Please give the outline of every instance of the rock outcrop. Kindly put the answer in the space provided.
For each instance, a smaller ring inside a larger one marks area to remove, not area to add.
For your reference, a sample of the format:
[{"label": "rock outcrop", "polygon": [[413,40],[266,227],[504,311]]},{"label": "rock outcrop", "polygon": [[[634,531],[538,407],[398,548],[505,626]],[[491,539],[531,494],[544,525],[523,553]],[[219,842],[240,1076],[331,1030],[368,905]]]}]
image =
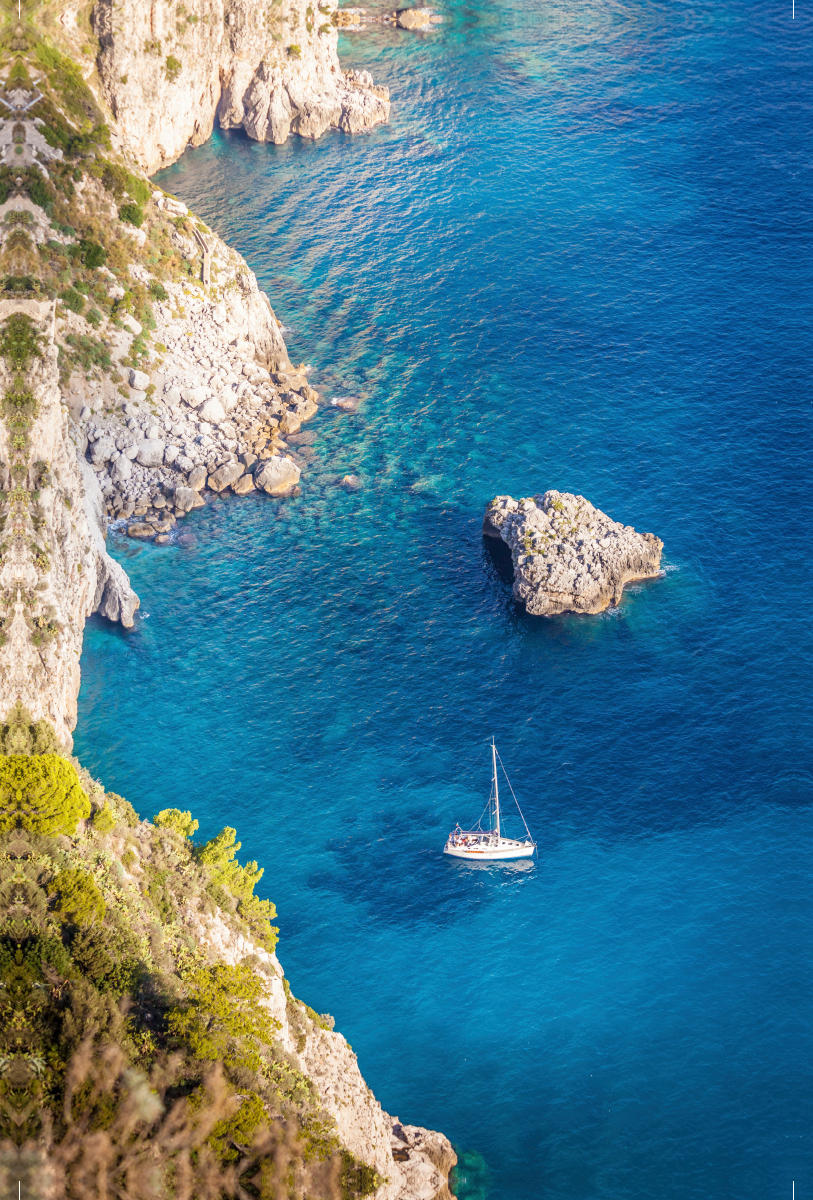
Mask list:
[{"label": "rock outcrop", "polygon": [[211,135],[216,118],[224,129],[243,128],[252,139],[282,144],[292,133],[316,139],[331,127],[353,134],[389,120],[389,90],[375,86],[369,72],[342,71],[337,54],[337,30],[332,20],[336,3],[290,0],[257,6],[246,0],[191,0],[177,11],[165,0],[96,0],[91,20],[101,47],[97,65],[105,96],[114,114],[124,145],[149,174],[177,159],[188,145],[201,145]]},{"label": "rock outcrop", "polygon": [[583,497],[549,489],[545,494],[517,501],[508,496],[497,496],[486,509],[483,531],[486,536],[501,538],[511,550],[514,567],[514,595],[532,615],[552,616],[564,612],[597,613],[619,602],[625,583],[658,576],[663,542],[652,533],[640,533],[611,519]]}]

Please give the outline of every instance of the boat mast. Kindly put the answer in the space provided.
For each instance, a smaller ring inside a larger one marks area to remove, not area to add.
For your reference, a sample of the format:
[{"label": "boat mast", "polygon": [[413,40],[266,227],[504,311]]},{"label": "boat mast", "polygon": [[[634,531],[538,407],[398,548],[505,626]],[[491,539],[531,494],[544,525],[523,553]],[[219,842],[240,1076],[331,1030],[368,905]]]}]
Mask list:
[{"label": "boat mast", "polygon": [[492,737],[493,780],[494,788],[495,810],[495,822],[497,839],[499,839],[500,835],[500,825],[499,802],[496,754],[496,748],[495,741]]}]

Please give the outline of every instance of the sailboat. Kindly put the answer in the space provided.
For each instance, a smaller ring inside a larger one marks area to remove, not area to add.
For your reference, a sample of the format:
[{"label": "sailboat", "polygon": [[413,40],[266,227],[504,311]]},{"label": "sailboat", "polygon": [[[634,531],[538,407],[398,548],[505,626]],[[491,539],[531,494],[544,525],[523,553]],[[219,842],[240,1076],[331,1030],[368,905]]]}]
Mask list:
[{"label": "sailboat", "polygon": [[509,860],[530,857],[536,852],[536,845],[532,838],[501,761],[501,766],[527,835],[524,839],[511,839],[501,835],[500,805],[497,766],[498,756],[495,743],[492,737],[492,790],[486,810],[489,820],[493,819],[493,828],[484,830],[482,826],[482,816],[474,830],[463,830],[458,823],[449,835],[443,853],[458,858],[481,861],[488,860]]}]

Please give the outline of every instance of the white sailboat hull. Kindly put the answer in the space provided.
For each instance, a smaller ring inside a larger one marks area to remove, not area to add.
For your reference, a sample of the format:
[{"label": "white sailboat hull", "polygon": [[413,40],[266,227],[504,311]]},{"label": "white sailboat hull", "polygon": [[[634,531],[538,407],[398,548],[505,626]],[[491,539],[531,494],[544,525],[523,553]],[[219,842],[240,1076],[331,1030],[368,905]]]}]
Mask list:
[{"label": "white sailboat hull", "polygon": [[508,839],[501,839],[495,844],[465,845],[448,842],[444,848],[444,854],[454,857],[475,861],[497,860],[502,861],[530,857],[534,855],[537,846],[532,842],[519,842]]}]

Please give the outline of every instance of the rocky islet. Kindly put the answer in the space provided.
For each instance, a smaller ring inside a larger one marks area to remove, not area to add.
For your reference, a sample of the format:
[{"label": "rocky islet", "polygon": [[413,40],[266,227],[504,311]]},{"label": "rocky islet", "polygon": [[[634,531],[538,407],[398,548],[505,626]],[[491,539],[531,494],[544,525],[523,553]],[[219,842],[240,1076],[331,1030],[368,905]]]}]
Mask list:
[{"label": "rocky islet", "polygon": [[624,586],[631,581],[658,577],[663,542],[651,533],[638,533],[631,527],[612,520],[582,496],[550,490],[543,494],[517,501],[509,496],[497,496],[487,507],[482,528],[485,536],[501,539],[511,550],[514,572],[513,594],[531,615],[551,616],[566,612],[595,614],[620,601]]}]

